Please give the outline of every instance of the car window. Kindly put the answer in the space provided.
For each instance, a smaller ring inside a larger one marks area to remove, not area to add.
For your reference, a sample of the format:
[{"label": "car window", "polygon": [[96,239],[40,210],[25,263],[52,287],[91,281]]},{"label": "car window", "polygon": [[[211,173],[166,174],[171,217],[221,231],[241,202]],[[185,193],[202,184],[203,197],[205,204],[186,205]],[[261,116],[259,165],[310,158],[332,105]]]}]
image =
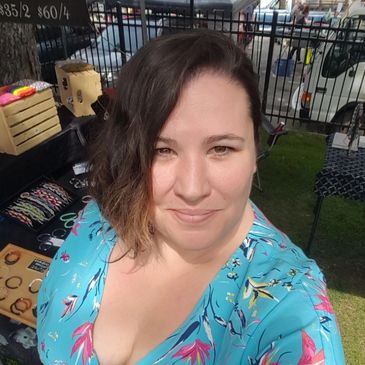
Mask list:
[{"label": "car window", "polygon": [[346,20],[343,25],[343,30],[339,31],[336,40],[327,53],[322,70],[322,77],[334,78],[350,69],[357,69],[356,65],[360,62],[365,62],[365,49],[364,45],[365,37],[365,17],[357,17]]}]

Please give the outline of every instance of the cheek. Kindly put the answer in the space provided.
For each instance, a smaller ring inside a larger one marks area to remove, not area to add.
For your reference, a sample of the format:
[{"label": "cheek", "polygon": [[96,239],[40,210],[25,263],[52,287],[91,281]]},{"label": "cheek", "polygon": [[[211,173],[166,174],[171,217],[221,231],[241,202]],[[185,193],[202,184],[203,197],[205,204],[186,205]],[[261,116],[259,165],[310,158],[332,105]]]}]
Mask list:
[{"label": "cheek", "polygon": [[167,166],[156,165],[152,167],[152,186],[153,202],[157,203],[165,196],[172,187],[174,178],[172,169]]}]

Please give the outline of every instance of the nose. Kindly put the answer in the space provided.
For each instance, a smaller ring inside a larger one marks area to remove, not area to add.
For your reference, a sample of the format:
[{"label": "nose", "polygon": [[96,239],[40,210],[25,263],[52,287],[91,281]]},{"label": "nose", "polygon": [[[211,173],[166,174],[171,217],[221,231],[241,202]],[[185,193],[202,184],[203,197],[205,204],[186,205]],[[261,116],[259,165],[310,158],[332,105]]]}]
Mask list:
[{"label": "nose", "polygon": [[210,195],[211,189],[207,171],[208,170],[207,163],[203,157],[187,156],[180,159],[179,163],[177,164],[175,174],[174,193],[187,203],[193,205],[198,203],[205,198]]}]

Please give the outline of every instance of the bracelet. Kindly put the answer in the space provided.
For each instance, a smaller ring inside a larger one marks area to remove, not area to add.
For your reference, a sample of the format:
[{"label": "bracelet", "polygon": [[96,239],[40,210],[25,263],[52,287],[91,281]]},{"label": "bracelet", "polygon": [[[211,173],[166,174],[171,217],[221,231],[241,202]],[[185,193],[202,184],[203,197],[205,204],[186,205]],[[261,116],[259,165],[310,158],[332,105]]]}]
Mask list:
[{"label": "bracelet", "polygon": [[30,195],[30,193],[26,192],[25,192],[20,195],[20,196],[23,200],[24,199],[31,201],[33,203],[34,203],[42,208],[44,213],[47,211],[50,218],[54,217],[55,214],[53,210],[50,206],[46,204],[44,200],[40,198],[36,198]]},{"label": "bracelet", "polygon": [[81,200],[82,202],[82,203],[86,204],[90,202],[92,199],[93,201],[93,197],[90,195],[86,195],[84,196],[83,196]]},{"label": "bracelet", "polygon": [[50,248],[54,246],[52,242],[50,241],[43,241],[45,242],[40,242],[38,246],[38,250],[42,251],[43,252],[47,252]]},{"label": "bracelet", "polygon": [[62,187],[57,184],[50,182],[46,182],[41,184],[42,187],[57,194],[64,202],[68,203],[72,200],[70,196]]},{"label": "bracelet", "polygon": [[21,255],[20,251],[10,251],[5,255],[4,260],[6,265],[13,265],[18,262],[21,256]]},{"label": "bracelet", "polygon": [[23,312],[16,312],[14,308],[15,308],[15,304],[13,304],[15,303],[11,304],[10,309],[13,314],[19,315]]},{"label": "bracelet", "polygon": [[19,212],[14,211],[8,208],[8,209],[5,210],[5,213],[11,217],[16,219],[22,223],[28,226],[33,227],[33,224],[31,219],[25,215]]},{"label": "bracelet", "polygon": [[33,284],[37,282],[42,283],[42,279],[38,278],[34,279],[30,282],[30,283],[28,287],[28,291],[33,294],[35,294],[39,292],[40,286],[39,284],[39,287],[35,289],[33,288]]},{"label": "bracelet", "polygon": [[[5,282],[5,286],[10,289],[15,289],[19,288],[22,284],[23,281],[21,277],[19,276],[11,276],[13,277],[9,277]],[[14,285],[9,284],[10,281],[16,279],[19,281],[18,286]]]},{"label": "bracelet", "polygon": [[61,200],[56,196],[49,191],[44,188],[38,188],[33,191],[33,192],[38,198],[42,198],[46,200],[48,203],[52,205],[52,206],[55,210],[59,210],[62,206],[63,205]]},{"label": "bracelet", "polygon": [[0,287],[0,301],[5,300],[7,297],[9,293],[8,289],[5,287]]},{"label": "bracelet", "polygon": [[26,298],[20,297],[22,298],[18,298],[13,304],[16,310],[21,312],[22,313],[31,308],[33,303],[32,304],[32,300],[28,298]]}]

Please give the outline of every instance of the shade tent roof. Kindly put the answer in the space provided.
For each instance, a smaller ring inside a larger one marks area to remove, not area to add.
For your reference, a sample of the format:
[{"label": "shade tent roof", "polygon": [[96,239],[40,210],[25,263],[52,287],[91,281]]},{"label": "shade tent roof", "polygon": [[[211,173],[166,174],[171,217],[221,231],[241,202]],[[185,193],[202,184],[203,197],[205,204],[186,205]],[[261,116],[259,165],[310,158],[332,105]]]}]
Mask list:
[{"label": "shade tent roof", "polygon": [[[257,5],[259,1],[255,0],[194,0],[194,10],[222,10],[226,12],[231,12],[235,13],[246,8],[251,5]],[[145,4],[146,8],[159,9],[183,9],[190,10],[190,0],[145,0]],[[114,6],[118,2],[123,6],[140,7],[140,0],[124,0],[120,1],[112,0],[106,0],[106,4],[109,8]]]}]

